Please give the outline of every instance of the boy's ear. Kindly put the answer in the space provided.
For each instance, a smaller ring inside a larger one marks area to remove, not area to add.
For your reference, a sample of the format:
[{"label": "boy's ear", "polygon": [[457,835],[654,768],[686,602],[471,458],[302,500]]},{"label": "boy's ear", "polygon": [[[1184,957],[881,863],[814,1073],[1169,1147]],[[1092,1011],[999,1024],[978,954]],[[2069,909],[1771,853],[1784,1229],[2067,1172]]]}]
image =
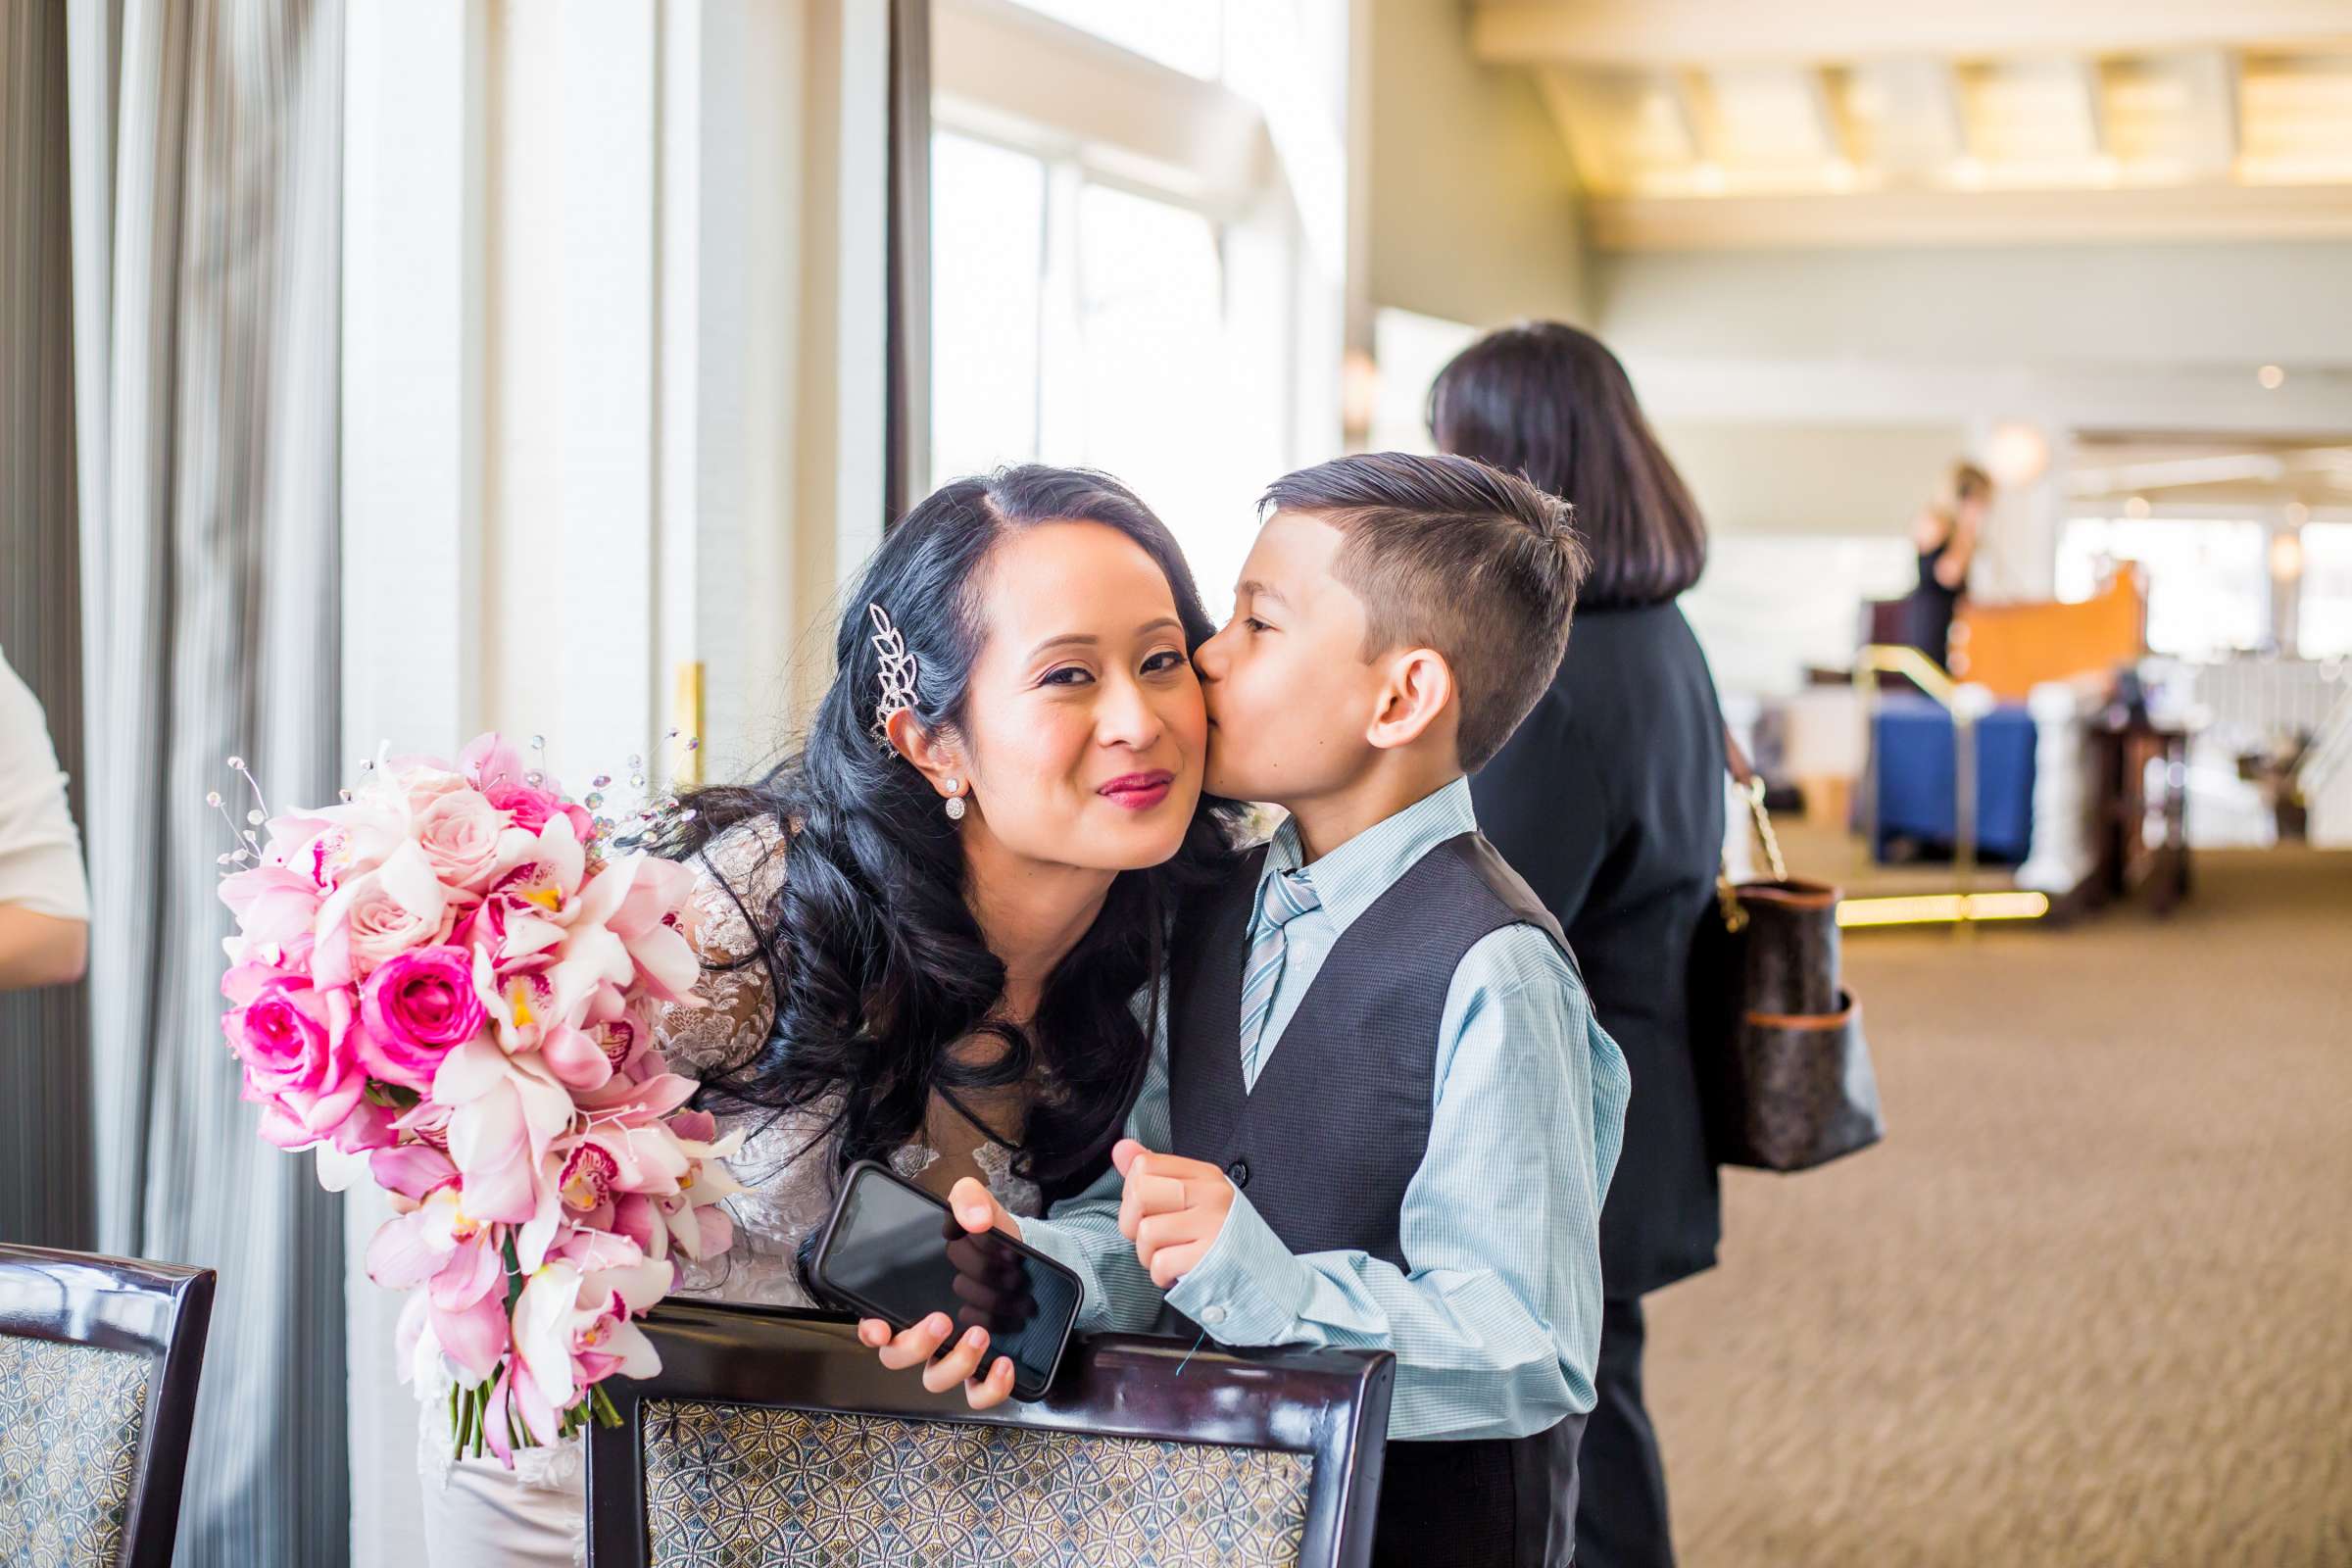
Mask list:
[{"label": "boy's ear", "polygon": [[[934,731],[917,719],[910,709],[900,709],[890,716],[885,729],[893,749],[930,782],[935,791],[944,797],[968,791],[971,780],[964,752],[952,731]],[[946,786],[950,778],[958,782],[955,791]]]},{"label": "boy's ear", "polygon": [[1386,674],[1378,693],[1374,719],[1365,736],[1373,747],[1389,751],[1412,745],[1427,735],[1446,733],[1459,725],[1454,713],[1456,689],[1453,675],[1443,654],[1424,647],[1399,651],[1386,657]]}]

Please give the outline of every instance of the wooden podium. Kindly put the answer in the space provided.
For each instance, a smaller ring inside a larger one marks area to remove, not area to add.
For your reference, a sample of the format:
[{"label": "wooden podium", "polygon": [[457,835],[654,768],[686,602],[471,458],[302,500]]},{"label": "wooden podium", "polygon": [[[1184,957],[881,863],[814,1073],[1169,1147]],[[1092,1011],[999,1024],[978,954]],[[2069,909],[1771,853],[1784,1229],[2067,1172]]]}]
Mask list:
[{"label": "wooden podium", "polygon": [[2095,672],[2106,673],[2139,659],[2145,651],[2145,601],[2134,572],[2122,570],[2101,594],[2083,603],[1963,604],[1952,625],[1949,665],[1955,679],[1985,686],[2002,702],[2023,702],[2036,684]]}]

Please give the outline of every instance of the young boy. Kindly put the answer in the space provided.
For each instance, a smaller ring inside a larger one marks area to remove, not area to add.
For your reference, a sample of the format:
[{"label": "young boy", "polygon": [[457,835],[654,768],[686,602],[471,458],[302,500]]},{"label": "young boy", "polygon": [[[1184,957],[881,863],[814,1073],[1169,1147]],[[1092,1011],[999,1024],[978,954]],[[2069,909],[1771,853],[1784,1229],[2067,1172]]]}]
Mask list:
[{"label": "young boy", "polygon": [[[1584,560],[1563,504],[1521,480],[1464,459],[1379,454],[1342,459],[1278,479],[1263,498],[1270,514],[1244,568],[1233,620],[1196,655],[1213,730],[1205,785],[1212,794],[1284,806],[1289,820],[1179,932],[1166,1031],[1109,1176],[1043,1220],[1017,1222],[968,1180],[951,1198],[967,1228],[1001,1227],[1074,1267],[1087,1285],[1082,1330],[1150,1329],[1164,1303],[1223,1345],[1387,1348],[1398,1360],[1375,1548],[1381,1563],[1565,1565],[1573,1553],[1576,1445],[1591,1406],[1601,1308],[1596,1221],[1617,1154],[1629,1085],[1622,1055],[1596,1023],[1555,922],[1476,831],[1465,775],[1492,757],[1548,685],[1564,650]],[[987,1335],[977,1328],[923,1372],[934,1391],[962,1381],[976,1409],[1009,1395],[1009,1362],[981,1371]],[[871,1321],[860,1333],[897,1368],[929,1362],[953,1325],[940,1314],[899,1336]]]}]

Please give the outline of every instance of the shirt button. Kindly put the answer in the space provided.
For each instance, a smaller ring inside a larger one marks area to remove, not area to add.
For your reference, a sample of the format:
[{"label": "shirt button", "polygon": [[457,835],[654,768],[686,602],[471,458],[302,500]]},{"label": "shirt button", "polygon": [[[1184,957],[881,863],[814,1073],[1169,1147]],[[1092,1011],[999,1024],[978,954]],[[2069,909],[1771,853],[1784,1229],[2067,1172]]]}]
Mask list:
[{"label": "shirt button", "polygon": [[1223,1322],[1227,1314],[1224,1306],[1212,1304],[1203,1308],[1199,1319],[1202,1325],[1212,1327]]},{"label": "shirt button", "polygon": [[1250,1180],[1250,1167],[1245,1159],[1235,1159],[1226,1168],[1226,1172],[1236,1189],[1246,1189]]}]

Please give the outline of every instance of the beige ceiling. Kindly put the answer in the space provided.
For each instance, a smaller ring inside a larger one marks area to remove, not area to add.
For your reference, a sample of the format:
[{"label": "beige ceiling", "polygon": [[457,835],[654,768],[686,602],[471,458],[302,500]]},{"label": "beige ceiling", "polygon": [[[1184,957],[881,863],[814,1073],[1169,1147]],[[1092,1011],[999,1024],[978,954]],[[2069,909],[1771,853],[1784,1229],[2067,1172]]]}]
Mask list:
[{"label": "beige ceiling", "polygon": [[2352,0],[1983,0],[1931,17],[1925,7],[1875,0],[1476,0],[1471,9],[1472,46],[1484,61],[1534,71],[1589,199],[1594,239],[1605,247],[2016,241],[2352,234]]},{"label": "beige ceiling", "polygon": [[2153,505],[2299,503],[2308,509],[2352,507],[2352,446],[2335,443],[2218,435],[2210,438],[2120,432],[2086,432],[2076,436],[2063,485],[2069,496],[2076,501],[2139,500]]}]

